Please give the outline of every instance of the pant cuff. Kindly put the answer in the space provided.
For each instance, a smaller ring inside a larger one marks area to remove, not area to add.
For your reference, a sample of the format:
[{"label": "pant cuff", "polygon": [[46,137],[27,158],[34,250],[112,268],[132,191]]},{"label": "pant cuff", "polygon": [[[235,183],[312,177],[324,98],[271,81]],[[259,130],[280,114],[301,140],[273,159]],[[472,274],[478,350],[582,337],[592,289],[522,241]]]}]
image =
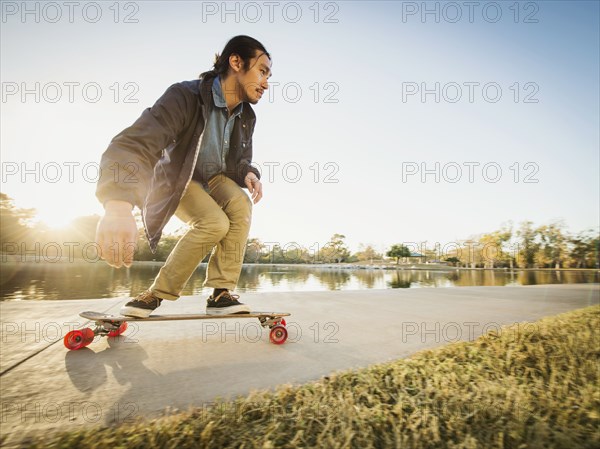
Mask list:
[{"label": "pant cuff", "polygon": [[221,283],[205,282],[202,287],[217,289],[222,289],[233,290],[236,288],[236,284],[225,284]]},{"label": "pant cuff", "polygon": [[154,295],[162,299],[169,300],[173,301],[178,299],[179,297],[180,296],[170,294],[162,291],[151,288],[150,289]]}]

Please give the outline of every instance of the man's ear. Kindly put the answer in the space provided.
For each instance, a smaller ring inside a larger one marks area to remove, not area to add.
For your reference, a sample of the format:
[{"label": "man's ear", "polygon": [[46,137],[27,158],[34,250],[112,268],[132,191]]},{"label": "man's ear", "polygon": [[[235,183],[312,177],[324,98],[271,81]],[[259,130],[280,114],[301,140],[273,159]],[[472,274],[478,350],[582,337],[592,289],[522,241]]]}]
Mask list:
[{"label": "man's ear", "polygon": [[229,58],[229,62],[230,68],[236,72],[240,72],[242,69],[243,62],[239,55],[232,53]]}]

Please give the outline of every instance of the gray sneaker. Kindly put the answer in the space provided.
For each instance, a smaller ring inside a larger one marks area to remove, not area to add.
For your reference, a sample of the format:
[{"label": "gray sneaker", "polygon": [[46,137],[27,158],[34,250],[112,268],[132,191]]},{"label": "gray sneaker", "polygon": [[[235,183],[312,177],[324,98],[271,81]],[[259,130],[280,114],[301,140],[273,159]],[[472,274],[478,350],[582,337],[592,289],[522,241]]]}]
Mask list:
[{"label": "gray sneaker", "polygon": [[214,299],[212,295],[208,298],[206,312],[209,315],[244,314],[250,313],[250,306],[243,304],[238,301],[240,295],[235,295],[225,290]]},{"label": "gray sneaker", "polygon": [[151,291],[147,290],[125,304],[120,310],[120,314],[124,316],[128,316],[140,318],[147,318],[156,308],[160,306],[162,299],[154,295]]}]

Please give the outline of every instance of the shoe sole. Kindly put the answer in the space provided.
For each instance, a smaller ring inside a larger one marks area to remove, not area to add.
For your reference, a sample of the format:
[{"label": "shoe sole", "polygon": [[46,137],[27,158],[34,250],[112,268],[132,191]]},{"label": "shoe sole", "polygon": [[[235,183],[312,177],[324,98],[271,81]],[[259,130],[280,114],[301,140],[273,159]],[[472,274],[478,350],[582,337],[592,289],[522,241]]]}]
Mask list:
[{"label": "shoe sole", "polygon": [[247,314],[251,313],[250,308],[245,305],[238,305],[234,306],[219,308],[207,308],[206,313],[208,315],[214,315],[216,316],[220,315],[241,314]]},{"label": "shoe sole", "polygon": [[120,314],[123,316],[127,316],[137,318],[148,318],[153,311],[154,310],[143,309],[134,307],[124,306],[120,309]]}]

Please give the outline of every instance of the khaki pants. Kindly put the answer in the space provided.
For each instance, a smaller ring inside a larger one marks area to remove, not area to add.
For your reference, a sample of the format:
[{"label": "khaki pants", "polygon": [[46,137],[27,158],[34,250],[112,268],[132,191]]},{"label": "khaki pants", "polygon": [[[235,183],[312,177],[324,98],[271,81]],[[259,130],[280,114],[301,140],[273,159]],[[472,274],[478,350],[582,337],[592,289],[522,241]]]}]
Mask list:
[{"label": "khaki pants", "polygon": [[252,208],[252,202],[246,193],[232,180],[224,175],[220,174],[212,177],[208,184],[208,192],[196,181],[190,182],[175,213],[175,215],[190,226],[189,230],[184,234],[173,249],[150,288],[156,295],[164,299],[174,300],[178,298],[185,285],[201,261],[212,250],[207,269],[204,287],[219,288],[232,290],[236,287],[240,274],[250,227]]}]

